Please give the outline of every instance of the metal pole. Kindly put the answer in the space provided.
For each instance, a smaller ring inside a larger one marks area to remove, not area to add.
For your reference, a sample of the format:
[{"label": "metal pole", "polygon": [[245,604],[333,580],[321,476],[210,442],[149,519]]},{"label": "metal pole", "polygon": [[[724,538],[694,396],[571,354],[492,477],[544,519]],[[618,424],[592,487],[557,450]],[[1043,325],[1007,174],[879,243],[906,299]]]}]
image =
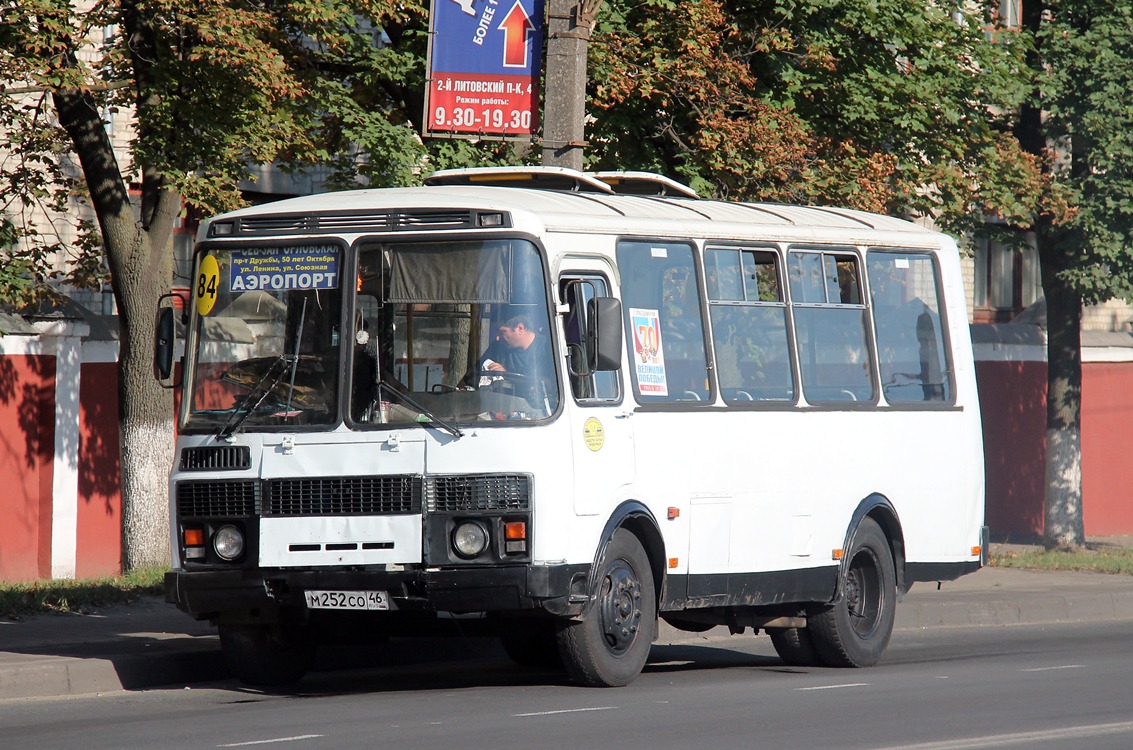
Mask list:
[{"label": "metal pole", "polygon": [[587,73],[587,51],[589,38],[601,0],[548,0],[546,84],[543,124],[543,150],[542,163],[546,166],[559,166],[582,171],[585,142],[584,128]]}]

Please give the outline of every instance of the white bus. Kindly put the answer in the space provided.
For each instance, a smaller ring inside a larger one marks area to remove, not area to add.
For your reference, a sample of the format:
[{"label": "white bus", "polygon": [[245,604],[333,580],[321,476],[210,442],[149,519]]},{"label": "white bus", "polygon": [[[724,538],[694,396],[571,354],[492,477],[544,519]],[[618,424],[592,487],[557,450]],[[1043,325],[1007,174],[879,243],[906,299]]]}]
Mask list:
[{"label": "white bus", "polygon": [[[193,617],[214,622],[235,675],[252,684],[283,684],[303,676],[318,641],[448,632],[496,634],[518,663],[562,667],[579,684],[626,685],[642,671],[661,620],[680,630],[766,631],[783,660],[793,665],[868,666],[879,660],[890,638],[897,602],[913,582],[949,580],[982,567],[987,547],[980,420],[959,258],[953,239],[905,221],[851,210],[709,201],[664,178],[640,173],[585,174],[551,167],[436,172],[424,187],[328,193],[251,207],[213,218],[200,226],[188,323],[176,463],[170,480],[173,557],[165,597]],[[161,347],[157,371],[170,372],[169,347]],[[167,342],[172,311],[158,318]]]}]

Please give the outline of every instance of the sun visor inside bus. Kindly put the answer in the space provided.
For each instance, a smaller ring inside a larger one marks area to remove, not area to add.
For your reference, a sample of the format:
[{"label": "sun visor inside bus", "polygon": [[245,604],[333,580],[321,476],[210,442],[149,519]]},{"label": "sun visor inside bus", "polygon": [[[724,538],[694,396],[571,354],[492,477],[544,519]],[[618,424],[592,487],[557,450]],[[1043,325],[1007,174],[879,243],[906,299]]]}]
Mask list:
[{"label": "sun visor inside bus", "polygon": [[504,247],[500,246],[458,243],[443,243],[399,248],[390,254],[390,268],[389,303],[508,303],[508,276],[506,272]]}]

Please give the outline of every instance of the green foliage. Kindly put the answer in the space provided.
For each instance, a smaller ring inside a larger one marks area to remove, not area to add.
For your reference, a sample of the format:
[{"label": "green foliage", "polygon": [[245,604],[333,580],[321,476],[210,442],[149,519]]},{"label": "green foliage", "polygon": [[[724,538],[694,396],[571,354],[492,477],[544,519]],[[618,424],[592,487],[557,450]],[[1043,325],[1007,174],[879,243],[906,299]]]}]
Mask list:
[{"label": "green foliage", "polygon": [[1028,49],[1025,35],[994,33],[993,3],[934,4],[904,0],[705,0],[687,4],[650,0],[608,0],[592,50],[595,119],[591,162],[599,167],[651,169],[685,179],[706,193],[756,199],[839,204],[893,212],[931,213],[951,229],[968,229],[982,213],[1024,222],[1032,215],[1039,188],[1039,164],[1010,137],[1011,117],[1029,88],[1022,60]]},{"label": "green foliage", "polygon": [[1060,277],[1078,291],[1088,303],[1119,297],[1133,300],[1133,255],[1129,252],[1133,222],[1133,107],[1127,93],[1133,89],[1133,6],[1111,0],[1059,0],[1045,3],[1046,18],[1036,38],[1042,67],[1039,87],[1046,139],[1055,146],[1050,155],[1049,174],[1053,186],[1059,189],[1064,208],[1052,212],[1052,219],[1063,233],[1068,233],[1075,257],[1065,259]]}]

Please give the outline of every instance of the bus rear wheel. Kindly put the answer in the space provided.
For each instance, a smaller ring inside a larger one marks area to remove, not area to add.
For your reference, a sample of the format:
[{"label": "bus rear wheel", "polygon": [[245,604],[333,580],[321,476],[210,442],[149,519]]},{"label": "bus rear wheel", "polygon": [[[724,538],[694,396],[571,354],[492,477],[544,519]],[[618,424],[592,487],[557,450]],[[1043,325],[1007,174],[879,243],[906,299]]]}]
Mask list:
[{"label": "bus rear wheel", "polygon": [[272,687],[284,686],[297,682],[308,670],[315,656],[316,642],[309,627],[297,623],[286,622],[271,624],[243,624],[221,623],[218,627],[221,646],[230,670],[241,681],[250,685]]},{"label": "bus rear wheel", "polygon": [[867,667],[877,663],[889,643],[895,619],[896,597],[894,559],[887,539],[875,521],[867,517],[861,523],[855,536],[842,589],[842,596],[836,604],[808,618],[808,631],[823,664],[836,667]]},{"label": "bus rear wheel", "polygon": [[806,628],[785,628],[767,630],[776,652],[784,663],[789,666],[803,667],[820,666],[822,662],[809,632]]},{"label": "bus rear wheel", "polygon": [[653,577],[647,556],[638,538],[626,529],[619,529],[614,534],[604,553],[600,564],[595,601],[581,621],[569,621],[559,625],[558,640],[564,665],[572,679],[583,685],[601,687],[614,687],[627,685],[639,675],[647,660],[656,626],[656,601]]}]

